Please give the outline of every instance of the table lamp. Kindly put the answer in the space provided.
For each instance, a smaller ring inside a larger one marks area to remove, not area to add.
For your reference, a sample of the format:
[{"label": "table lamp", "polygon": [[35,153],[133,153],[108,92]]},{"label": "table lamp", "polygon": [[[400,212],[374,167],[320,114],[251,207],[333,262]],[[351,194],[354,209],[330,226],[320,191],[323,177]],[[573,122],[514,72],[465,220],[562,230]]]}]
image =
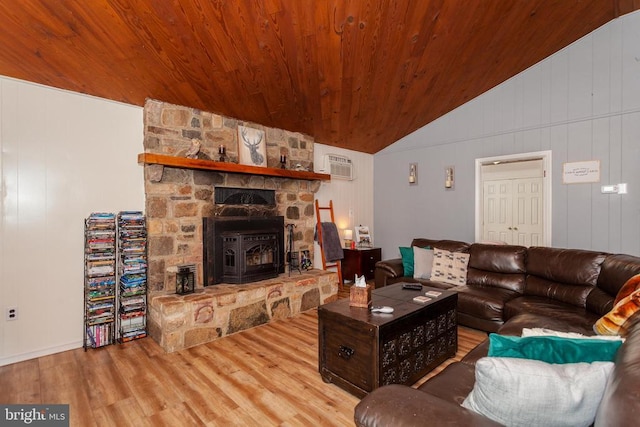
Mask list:
[{"label": "table lamp", "polygon": [[350,229],[345,229],[344,232],[344,243],[346,248],[350,248],[353,237],[353,231]]}]

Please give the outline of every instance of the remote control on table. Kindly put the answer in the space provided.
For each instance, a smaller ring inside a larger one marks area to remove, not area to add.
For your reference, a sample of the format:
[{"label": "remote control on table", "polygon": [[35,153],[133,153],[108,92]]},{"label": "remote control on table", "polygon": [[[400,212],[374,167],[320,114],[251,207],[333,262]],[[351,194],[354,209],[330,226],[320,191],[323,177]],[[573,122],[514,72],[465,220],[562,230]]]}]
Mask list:
[{"label": "remote control on table", "polygon": [[372,306],[371,308],[371,312],[374,313],[384,313],[386,314],[393,313],[394,309],[393,307],[387,306]]},{"label": "remote control on table", "polygon": [[404,283],[402,286],[403,289],[412,290],[422,290],[422,285],[418,283]]}]

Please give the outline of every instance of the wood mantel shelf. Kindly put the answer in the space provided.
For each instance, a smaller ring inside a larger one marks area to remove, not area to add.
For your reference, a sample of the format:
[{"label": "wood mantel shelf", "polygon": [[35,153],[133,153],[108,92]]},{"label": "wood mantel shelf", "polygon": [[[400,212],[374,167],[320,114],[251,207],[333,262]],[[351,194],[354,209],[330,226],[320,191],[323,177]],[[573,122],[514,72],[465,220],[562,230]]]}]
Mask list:
[{"label": "wood mantel shelf", "polygon": [[228,162],[219,162],[201,159],[195,159],[151,153],[140,153],[138,156],[138,163],[145,164],[157,164],[170,167],[199,170],[206,170],[224,172],[268,176],[315,181],[313,180],[330,181],[331,177],[329,174],[264,167],[251,166]]}]

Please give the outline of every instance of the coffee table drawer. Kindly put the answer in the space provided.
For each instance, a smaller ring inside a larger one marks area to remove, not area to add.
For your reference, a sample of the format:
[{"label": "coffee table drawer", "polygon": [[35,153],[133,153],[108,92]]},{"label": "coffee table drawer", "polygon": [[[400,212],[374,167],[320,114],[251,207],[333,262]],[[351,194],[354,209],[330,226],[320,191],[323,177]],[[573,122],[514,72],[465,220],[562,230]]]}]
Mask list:
[{"label": "coffee table drawer", "polygon": [[324,362],[324,369],[361,389],[371,391],[375,380],[373,376],[376,370],[374,354],[377,349],[374,338],[375,330],[371,328],[363,328],[363,324],[353,325],[357,322],[346,321],[343,317],[340,322],[333,322],[329,320],[330,328],[324,328],[319,332],[323,335],[324,347],[320,350],[325,353],[321,358]]}]

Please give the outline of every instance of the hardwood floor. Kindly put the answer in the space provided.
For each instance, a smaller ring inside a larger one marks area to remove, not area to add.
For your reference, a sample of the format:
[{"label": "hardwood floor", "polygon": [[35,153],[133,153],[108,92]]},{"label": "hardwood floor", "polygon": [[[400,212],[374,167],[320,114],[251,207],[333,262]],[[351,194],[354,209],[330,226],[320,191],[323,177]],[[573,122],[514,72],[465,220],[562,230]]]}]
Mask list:
[{"label": "hardwood floor", "polygon": [[[255,426],[353,426],[353,408],[360,400],[332,384],[325,384],[318,373],[317,310],[310,310],[295,317],[275,322],[238,333],[204,345],[168,354],[150,338],[85,352],[79,349],[0,367],[0,402],[25,404],[70,403],[71,426],[227,426],[232,425]],[[434,375],[454,360],[460,358],[487,336],[482,332],[459,327],[459,353],[429,375]]]}]

